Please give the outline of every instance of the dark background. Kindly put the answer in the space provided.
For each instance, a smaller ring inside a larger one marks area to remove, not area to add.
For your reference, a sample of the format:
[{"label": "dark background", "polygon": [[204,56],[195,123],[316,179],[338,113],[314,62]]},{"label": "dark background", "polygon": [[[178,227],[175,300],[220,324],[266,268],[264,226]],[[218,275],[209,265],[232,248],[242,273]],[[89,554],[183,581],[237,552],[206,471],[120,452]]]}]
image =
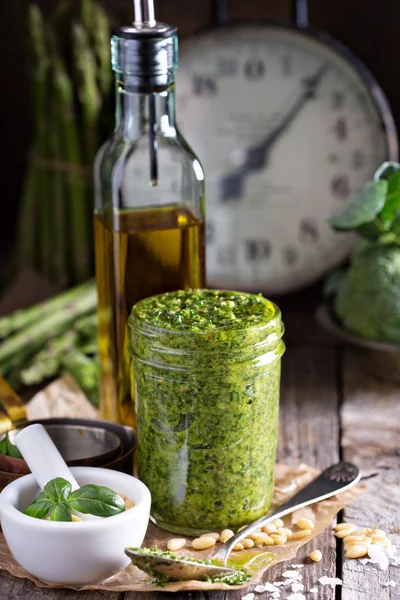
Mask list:
[{"label": "dark background", "polygon": [[[2,176],[0,234],[0,274],[7,270],[10,261],[15,232],[15,225],[27,154],[31,137],[30,107],[27,74],[26,35],[25,31],[26,11],[30,0],[0,0],[0,45],[1,59],[0,66],[1,103],[0,124],[2,151]],[[400,37],[399,33],[400,13],[400,2],[396,0],[309,0],[309,25],[326,31],[337,38],[361,58],[377,79],[388,97],[398,128],[400,123],[400,84],[399,77]],[[155,0],[157,19],[178,25],[180,36],[187,36],[198,29],[213,23],[213,0]],[[229,19],[275,19],[294,20],[294,0],[227,0]],[[104,5],[110,13],[120,14],[121,10],[129,12],[132,3],[128,0],[103,0]],[[57,4],[59,0],[36,0],[45,14],[51,11]]]}]

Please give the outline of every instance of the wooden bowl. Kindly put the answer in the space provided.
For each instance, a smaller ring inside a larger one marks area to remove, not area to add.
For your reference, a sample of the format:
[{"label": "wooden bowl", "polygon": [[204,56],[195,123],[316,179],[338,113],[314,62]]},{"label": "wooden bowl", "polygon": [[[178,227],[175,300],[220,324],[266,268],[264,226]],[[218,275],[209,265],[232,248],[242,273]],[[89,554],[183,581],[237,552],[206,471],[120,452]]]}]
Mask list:
[{"label": "wooden bowl", "polygon": [[392,343],[366,339],[358,336],[346,330],[334,315],[329,305],[323,304],[317,308],[316,315],[316,319],[320,326],[339,340],[345,343],[353,350],[356,357],[361,368],[369,374],[375,377],[396,383],[400,383],[400,346]]}]

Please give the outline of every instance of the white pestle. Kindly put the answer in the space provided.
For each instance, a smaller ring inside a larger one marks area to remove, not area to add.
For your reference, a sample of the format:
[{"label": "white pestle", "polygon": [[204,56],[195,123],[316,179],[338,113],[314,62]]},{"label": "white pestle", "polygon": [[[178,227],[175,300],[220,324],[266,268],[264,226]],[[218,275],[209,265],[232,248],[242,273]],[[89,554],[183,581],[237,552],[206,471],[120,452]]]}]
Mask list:
[{"label": "white pestle", "polygon": [[[61,477],[70,483],[73,491],[80,487],[65,461],[43,425],[39,424],[33,424],[22,429],[16,436],[16,445],[20,451],[36,480],[42,490],[49,481],[57,477]],[[88,515],[73,510],[71,512],[83,520],[92,520],[101,518],[93,515]]]}]

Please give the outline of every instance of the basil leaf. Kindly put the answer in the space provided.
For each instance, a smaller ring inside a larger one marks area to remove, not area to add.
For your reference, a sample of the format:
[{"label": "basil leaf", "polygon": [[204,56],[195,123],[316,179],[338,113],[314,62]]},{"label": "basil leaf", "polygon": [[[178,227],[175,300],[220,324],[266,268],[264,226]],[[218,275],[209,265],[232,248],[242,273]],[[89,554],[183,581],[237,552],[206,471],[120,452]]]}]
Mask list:
[{"label": "basil leaf", "polygon": [[4,437],[0,442],[0,452],[1,454],[16,458],[23,458],[22,455],[16,446],[10,441],[8,432],[7,434],[6,432]]},{"label": "basil leaf", "polygon": [[327,221],[335,230],[342,231],[355,229],[364,224],[373,222],[384,206],[388,189],[388,183],[385,179],[368,183],[362,192],[346,205],[341,212],[328,218]]},{"label": "basil leaf", "polygon": [[52,521],[72,521],[71,508],[67,502],[58,502],[57,504],[53,504],[50,517]]},{"label": "basil leaf", "polygon": [[48,499],[42,491],[34,502],[25,510],[25,514],[32,517],[36,518],[41,519],[46,516],[50,511],[54,505]]},{"label": "basil leaf", "polygon": [[102,517],[106,517],[118,514],[125,510],[125,504],[121,497],[111,489],[106,487],[89,484],[82,487],[72,493],[69,497],[68,501],[71,507],[75,510],[86,514],[90,514]]},{"label": "basil leaf", "polygon": [[46,496],[51,502],[55,503],[62,502],[67,500],[72,490],[71,484],[66,480],[62,478],[58,477],[48,482],[44,488],[44,492]]}]

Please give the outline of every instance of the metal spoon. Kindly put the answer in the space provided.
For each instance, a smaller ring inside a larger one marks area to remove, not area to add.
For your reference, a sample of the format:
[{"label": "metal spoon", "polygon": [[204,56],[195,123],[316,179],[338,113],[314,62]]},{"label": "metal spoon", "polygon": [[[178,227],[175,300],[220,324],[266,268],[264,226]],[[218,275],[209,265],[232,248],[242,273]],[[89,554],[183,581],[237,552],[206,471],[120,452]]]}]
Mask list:
[{"label": "metal spoon", "polygon": [[[224,544],[218,550],[211,558],[225,566],[232,548],[240,541],[245,538],[251,533],[275,519],[283,517],[303,507],[318,502],[349,489],[360,480],[361,475],[357,466],[348,462],[340,462],[328,468],[288,501],[276,508],[273,512],[261,517],[240,530]],[[234,569],[223,566],[207,565],[181,557],[174,559],[155,554],[142,554],[139,548],[126,548],[125,552],[131,559],[133,564],[151,576],[166,578],[173,580],[200,580],[229,577],[238,572]]]}]

